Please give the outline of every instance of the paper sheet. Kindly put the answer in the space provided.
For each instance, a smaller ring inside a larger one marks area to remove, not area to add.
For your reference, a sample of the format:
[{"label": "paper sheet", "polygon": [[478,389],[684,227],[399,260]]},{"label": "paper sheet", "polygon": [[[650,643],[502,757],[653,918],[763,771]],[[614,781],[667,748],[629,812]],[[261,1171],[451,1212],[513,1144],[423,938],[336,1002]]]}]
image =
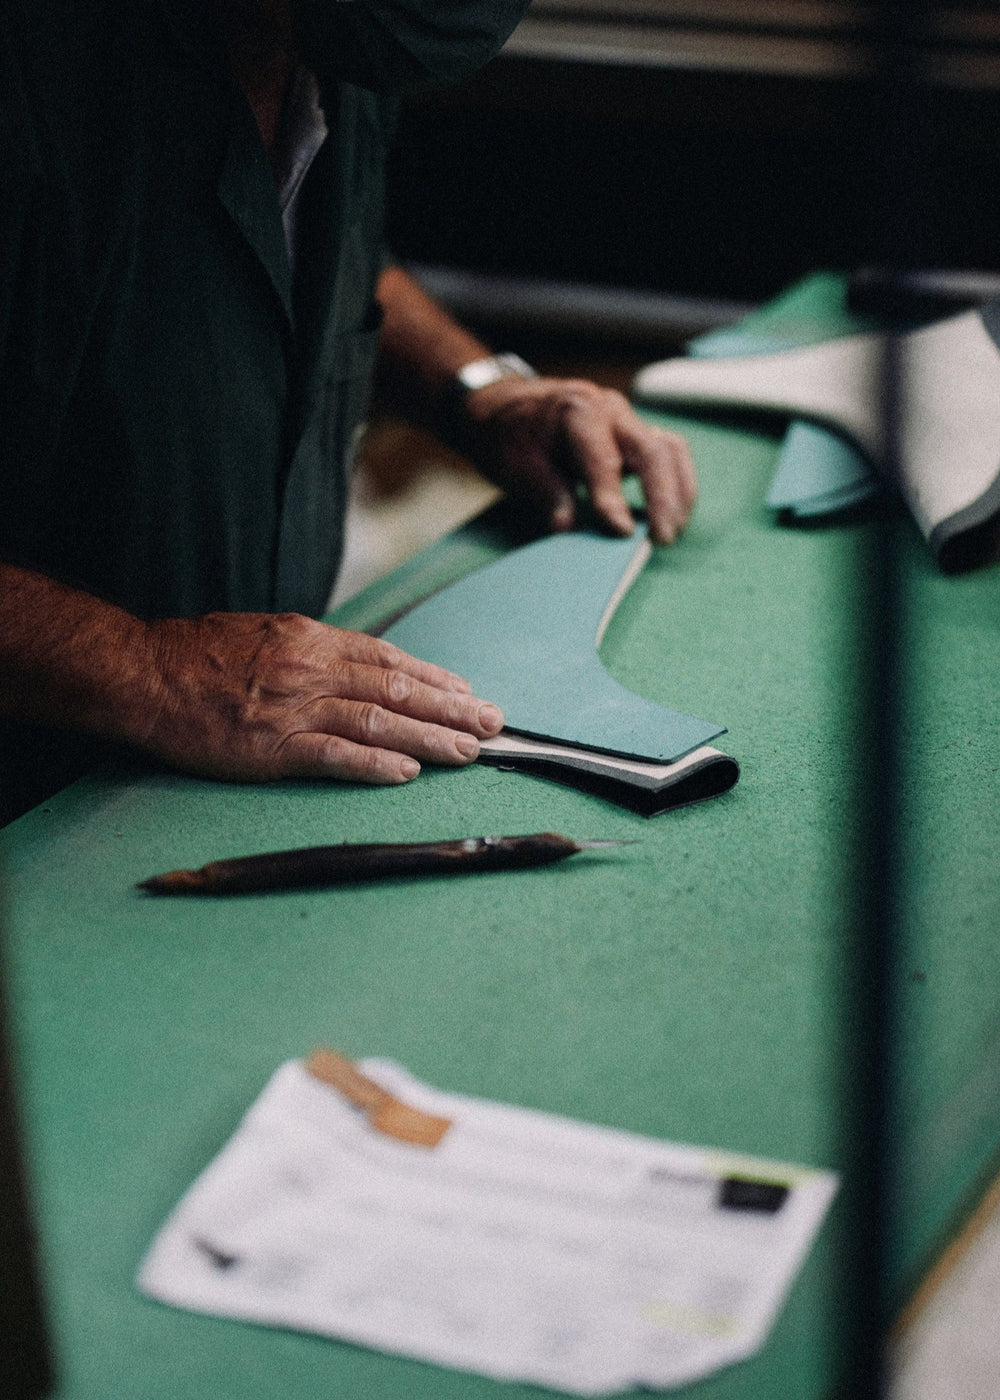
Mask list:
[{"label": "paper sheet", "polygon": [[611,1394],[633,1386],[666,1387],[700,1378],[759,1349],[837,1187],[833,1174],[679,1145],[431,1089],[391,1062],[370,1060],[359,1066],[392,1093],[418,1108],[453,1119],[440,1145],[431,1149],[400,1143],[373,1130],[365,1116],[294,1061],[279,1069],[230,1141],[186,1195],[159,1234],[139,1272],[139,1287],[151,1296],[184,1308],[306,1330],[502,1379],[527,1381],[582,1395]]}]

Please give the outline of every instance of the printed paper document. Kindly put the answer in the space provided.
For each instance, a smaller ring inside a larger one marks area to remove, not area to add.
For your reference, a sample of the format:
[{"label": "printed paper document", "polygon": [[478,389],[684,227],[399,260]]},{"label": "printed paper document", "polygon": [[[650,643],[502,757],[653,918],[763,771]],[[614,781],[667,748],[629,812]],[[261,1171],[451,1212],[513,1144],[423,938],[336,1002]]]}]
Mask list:
[{"label": "printed paper document", "polygon": [[177,1206],[140,1268],[139,1287],[157,1299],[188,1309],[314,1332],[434,1363],[582,1395],[610,1394],[635,1386],[666,1387],[695,1380],[760,1348],[837,1187],[832,1173],[675,1144],[433,1089],[389,1061],[367,1060],[357,1066],[405,1103],[452,1120],[438,1147],[403,1143],[375,1130],[365,1115],[294,1060],[279,1069],[230,1141]]}]

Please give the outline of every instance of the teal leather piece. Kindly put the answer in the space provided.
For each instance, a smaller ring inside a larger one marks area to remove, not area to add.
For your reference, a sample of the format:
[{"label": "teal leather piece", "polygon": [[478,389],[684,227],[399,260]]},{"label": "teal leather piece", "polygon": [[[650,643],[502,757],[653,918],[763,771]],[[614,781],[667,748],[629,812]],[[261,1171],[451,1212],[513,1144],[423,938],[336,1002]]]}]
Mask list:
[{"label": "teal leather piece", "polygon": [[745,330],[739,324],[729,327],[722,327],[699,336],[686,343],[685,349],[688,355],[695,358],[724,358],[773,353],[797,348],[804,343],[814,343],[815,331],[797,333],[793,327],[785,334],[763,331]]},{"label": "teal leather piece", "polygon": [[[776,470],[764,501],[770,509],[787,510],[799,518],[811,518],[842,511],[870,497],[880,488],[876,476],[862,452],[849,441],[821,425],[797,419],[788,428]],[[720,358],[771,353],[817,342],[817,325],[808,321],[758,325],[752,315],[741,323],[709,332],[687,343],[687,354],[697,358]],[[835,319],[825,330],[833,335],[857,331],[857,325],[838,323]]]},{"label": "teal leather piece", "polygon": [[878,482],[862,453],[848,440],[821,426],[803,421],[794,421],[785,437],[777,468],[765,498],[765,504],[771,509],[789,509],[803,517],[843,509],[866,498],[878,490]]},{"label": "teal leather piece", "polygon": [[619,584],[640,551],[647,548],[642,527],[630,538],[614,539],[583,532],[552,536],[514,551],[425,601],[385,632],[385,638],[409,652],[467,678],[476,694],[501,706],[508,730],[626,756],[671,762],[725,732],[724,726],[687,715],[636,695],[617,682],[606,670],[595,649],[599,628]]}]

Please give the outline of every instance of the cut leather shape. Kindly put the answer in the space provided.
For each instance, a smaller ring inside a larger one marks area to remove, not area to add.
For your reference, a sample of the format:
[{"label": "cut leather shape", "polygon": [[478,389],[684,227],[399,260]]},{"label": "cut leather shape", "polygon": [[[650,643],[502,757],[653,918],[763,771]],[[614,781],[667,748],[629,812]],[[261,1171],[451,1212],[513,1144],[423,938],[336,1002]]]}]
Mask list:
[{"label": "cut leather shape", "polygon": [[765,498],[765,504],[771,509],[789,511],[795,516],[806,518],[844,510],[871,496],[878,488],[878,484],[865,458],[851,442],[827,428],[797,419],[790,425],[782,447],[777,468]]},{"label": "cut leather shape", "polygon": [[[845,511],[878,492],[878,480],[864,454],[846,438],[822,425],[795,419],[789,425],[774,474],[765,497],[765,506],[796,519],[811,519]],[[783,352],[816,342],[816,336],[808,332],[808,323],[804,323],[796,340],[787,326],[784,335],[736,326],[708,332],[689,341],[685,350],[690,357],[715,359]]]},{"label": "cut leather shape", "polygon": [[724,727],[648,701],[625,688],[606,671],[596,651],[607,623],[651,552],[643,528],[631,537],[619,540],[581,532],[552,536],[516,550],[420,604],[383,634],[387,641],[469,679],[475,693],[500,705],[508,730],[581,748],[671,764],[726,731]]},{"label": "cut leather shape", "polygon": [[547,779],[594,794],[647,817],[706,800],[729,790],[739,779],[739,766],[733,758],[708,745],[699,747],[675,763],[661,764],[623,758],[504,732],[492,739],[481,743],[479,762]]},{"label": "cut leather shape", "polygon": [[[899,336],[904,394],[900,427],[898,488],[943,568],[955,569],[981,562],[980,544],[993,536],[1000,513],[1000,353],[994,333],[997,309],[990,305]],[[878,391],[886,336],[865,333],[800,349],[735,359],[680,359],[654,364],[639,372],[632,386],[638,399],[655,405],[765,409],[828,424],[851,438],[877,465],[884,462],[884,444]]]}]

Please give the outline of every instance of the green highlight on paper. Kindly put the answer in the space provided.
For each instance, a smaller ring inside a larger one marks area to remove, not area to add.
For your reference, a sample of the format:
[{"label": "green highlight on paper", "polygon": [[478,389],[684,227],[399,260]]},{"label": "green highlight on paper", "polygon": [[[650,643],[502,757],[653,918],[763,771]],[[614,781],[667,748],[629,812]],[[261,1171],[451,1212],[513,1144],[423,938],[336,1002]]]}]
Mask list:
[{"label": "green highlight on paper", "polygon": [[817,1174],[815,1170],[776,1161],[733,1155],[712,1153],[704,1156],[701,1165],[706,1174],[720,1178],[737,1177],[750,1181],[793,1189],[813,1180]]},{"label": "green highlight on paper", "polygon": [[702,1336],[724,1337],[734,1334],[738,1327],[738,1319],[729,1315],[719,1314],[694,1307],[675,1304],[665,1300],[649,1300],[640,1307],[640,1315],[646,1322],[691,1334]]}]

